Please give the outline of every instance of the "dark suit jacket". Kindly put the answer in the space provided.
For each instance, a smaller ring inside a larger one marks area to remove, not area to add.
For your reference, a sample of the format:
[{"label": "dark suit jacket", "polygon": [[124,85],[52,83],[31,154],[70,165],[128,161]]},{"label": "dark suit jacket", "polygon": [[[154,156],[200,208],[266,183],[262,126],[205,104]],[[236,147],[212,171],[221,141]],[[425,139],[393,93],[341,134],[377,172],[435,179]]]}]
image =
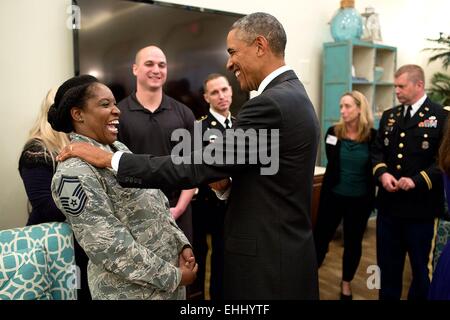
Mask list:
[{"label": "dark suit jacket", "polygon": [[437,165],[438,149],[443,135],[443,131],[446,121],[446,111],[439,105],[427,98],[411,119],[405,125],[403,115],[405,107],[400,105],[385,111],[382,116],[376,140],[371,151],[373,172],[377,180],[383,173],[387,172],[391,174],[397,179],[401,177],[410,177],[417,187],[408,191],[387,192],[381,185],[377,196],[377,206],[381,214],[411,219],[421,219],[429,220],[444,214],[444,207],[442,174]]},{"label": "dark suit jacket", "polygon": [[[174,165],[170,158],[125,154],[121,158],[119,166],[118,179],[122,185],[132,187],[162,187],[176,186],[183,188],[188,188],[223,177],[232,176],[232,189],[225,221],[225,266],[224,285],[226,299],[318,299],[317,265],[314,248],[310,215],[314,168],[319,137],[319,126],[317,116],[304,88],[293,71],[287,71],[277,77],[267,86],[262,94],[246,102],[242,107],[233,126],[234,129],[279,129],[279,149],[273,144],[269,151],[279,154],[279,171],[273,175],[261,175],[261,163],[249,165],[223,164]],[[213,145],[225,147],[217,139]],[[226,138],[224,143],[229,145],[232,139]]]}]

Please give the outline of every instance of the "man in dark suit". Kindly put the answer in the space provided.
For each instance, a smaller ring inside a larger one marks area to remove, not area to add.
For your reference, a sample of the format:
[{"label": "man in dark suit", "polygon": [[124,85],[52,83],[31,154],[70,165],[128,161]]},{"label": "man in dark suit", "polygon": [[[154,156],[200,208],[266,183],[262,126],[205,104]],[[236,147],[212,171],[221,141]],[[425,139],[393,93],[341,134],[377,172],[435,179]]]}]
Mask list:
[{"label": "man in dark suit", "polygon": [[421,67],[414,65],[404,65],[395,72],[395,84],[397,99],[402,104],[384,112],[380,121],[378,134],[372,152],[373,172],[380,186],[377,198],[378,215],[377,220],[377,259],[381,274],[380,299],[400,299],[402,288],[402,277],[406,253],[408,253],[412,268],[413,278],[408,295],[408,299],[426,299],[430,283],[429,274],[429,266],[434,235],[434,219],[444,213],[442,175],[437,165],[436,160],[446,118],[446,113],[442,107],[427,98],[424,87],[424,73]]},{"label": "man in dark suit", "polygon": [[[195,250],[195,255],[199,268],[197,274],[197,278],[193,286],[199,290],[200,294],[199,298],[204,299],[207,294],[205,283],[205,271],[207,263],[208,248],[211,252],[210,263],[209,296],[211,300],[223,300],[223,277],[224,231],[224,220],[226,209],[226,200],[220,200],[206,183],[198,187],[198,192],[194,197],[192,201],[194,238],[193,243]],[[221,74],[215,73],[208,75],[204,82],[204,99],[210,106],[208,114],[202,117],[198,123],[201,124],[201,129],[203,140],[203,146],[206,146],[214,141],[217,137],[216,130],[223,134],[226,129],[232,128],[235,118],[231,116],[230,108],[232,101],[232,88],[229,83],[227,78]]]},{"label": "man in dark suit", "polygon": [[[212,146],[216,155],[228,155],[225,161],[209,162],[204,158],[202,163],[196,162],[203,152],[194,152],[190,159],[194,164],[180,163],[177,157],[158,157],[120,153],[113,154],[79,145],[73,145],[62,152],[60,158],[77,155],[97,166],[118,168],[117,178],[121,184],[140,188],[177,186],[185,188],[231,176],[232,183],[225,220],[224,299],[318,299],[318,277],[310,215],[314,168],[319,138],[319,124],[314,108],[303,86],[293,71],[285,65],[284,56],[286,41],[285,31],[277,19],[267,13],[254,13],[240,19],[233,24],[227,38],[229,58],[226,66],[237,78],[243,90],[258,90],[259,95],[251,99],[243,105],[230,132],[247,134],[247,138],[234,143],[236,136],[232,134],[209,145],[206,149]],[[270,163],[263,157],[270,154],[272,159]]]}]

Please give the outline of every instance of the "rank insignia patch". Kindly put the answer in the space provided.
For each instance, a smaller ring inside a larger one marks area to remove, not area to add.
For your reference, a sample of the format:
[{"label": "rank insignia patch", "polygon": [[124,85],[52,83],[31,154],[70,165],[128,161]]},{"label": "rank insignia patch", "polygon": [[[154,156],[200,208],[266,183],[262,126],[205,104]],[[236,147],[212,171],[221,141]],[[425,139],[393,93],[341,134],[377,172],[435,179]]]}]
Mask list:
[{"label": "rank insignia patch", "polygon": [[62,206],[67,213],[74,216],[81,214],[86,204],[87,197],[81,185],[80,180],[76,177],[63,176],[57,191],[57,193],[60,199]]}]

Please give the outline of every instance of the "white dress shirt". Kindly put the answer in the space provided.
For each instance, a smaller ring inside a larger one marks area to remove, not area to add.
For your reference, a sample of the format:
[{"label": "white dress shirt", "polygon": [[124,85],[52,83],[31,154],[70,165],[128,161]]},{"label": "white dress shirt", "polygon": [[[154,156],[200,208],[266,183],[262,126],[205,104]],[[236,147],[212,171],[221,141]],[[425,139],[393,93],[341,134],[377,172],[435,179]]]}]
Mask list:
[{"label": "white dress shirt", "polygon": [[289,67],[285,65],[275,70],[268,75],[260,84],[258,88],[257,93],[258,95],[262,93],[269,83],[279,75],[287,71],[291,70],[293,69]]},{"label": "white dress shirt", "polygon": [[231,112],[228,113],[228,117],[224,117],[224,116],[218,113],[211,108],[210,107],[209,111],[220,123],[224,128],[226,128],[225,121],[227,118],[229,121],[229,126],[232,127]]},{"label": "white dress shirt", "polygon": [[[427,95],[425,93],[420,99],[413,104],[411,105],[411,109],[410,113],[411,119],[417,111],[422,105],[426,99],[427,97]],[[405,107],[404,115],[406,115],[406,109]]]}]

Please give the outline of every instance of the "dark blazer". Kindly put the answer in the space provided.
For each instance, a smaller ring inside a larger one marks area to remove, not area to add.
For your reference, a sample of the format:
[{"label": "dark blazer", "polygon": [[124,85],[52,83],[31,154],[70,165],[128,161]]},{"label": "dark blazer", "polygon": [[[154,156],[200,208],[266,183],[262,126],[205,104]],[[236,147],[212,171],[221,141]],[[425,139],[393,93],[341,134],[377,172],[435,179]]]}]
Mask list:
[{"label": "dark blazer", "polygon": [[[321,189],[321,202],[326,201],[326,197],[330,192],[334,186],[335,186],[339,183],[340,173],[340,160],[341,140],[338,139],[335,145],[326,142],[328,135],[336,136],[335,131],[335,126],[331,126],[327,131],[324,138],[325,142],[325,149],[328,162],[326,168]],[[369,159],[366,170],[366,174],[367,180],[369,184],[369,192],[368,194],[371,198],[372,205],[375,197],[375,181],[372,172],[372,165],[370,159]],[[372,128],[370,134],[369,140],[368,141],[369,147],[369,151],[375,140],[377,131]]]},{"label": "dark blazer", "polygon": [[[246,102],[242,107],[232,128],[245,130],[272,129],[279,129],[279,147],[272,145],[268,151],[279,154],[279,170],[274,175],[262,175],[260,171],[262,166],[261,162],[251,165],[223,164],[175,165],[170,157],[156,157],[141,155],[123,154],[119,164],[118,179],[121,184],[132,187],[163,187],[176,186],[182,188],[188,188],[223,177],[232,176],[232,186],[228,209],[225,219],[225,268],[224,273],[225,299],[318,299],[318,282],[317,269],[310,215],[314,168],[319,137],[319,126],[317,116],[304,88],[293,71],[287,71],[275,78],[260,95]],[[217,140],[213,144],[221,151],[233,142],[231,138],[225,138],[225,147]],[[191,160],[198,156],[198,151],[192,155]],[[246,149],[246,156],[252,155]]]},{"label": "dark blazer", "polygon": [[397,179],[401,177],[410,177],[416,185],[414,189],[407,191],[388,192],[380,185],[377,197],[377,206],[381,213],[397,217],[417,219],[431,219],[444,214],[444,207],[442,174],[437,165],[438,149],[443,135],[443,131],[446,121],[447,112],[439,105],[427,98],[407,124],[404,123],[404,106],[400,105],[385,111],[382,116],[376,140],[371,151],[373,172],[377,180],[383,173],[387,172],[391,174]]}]

